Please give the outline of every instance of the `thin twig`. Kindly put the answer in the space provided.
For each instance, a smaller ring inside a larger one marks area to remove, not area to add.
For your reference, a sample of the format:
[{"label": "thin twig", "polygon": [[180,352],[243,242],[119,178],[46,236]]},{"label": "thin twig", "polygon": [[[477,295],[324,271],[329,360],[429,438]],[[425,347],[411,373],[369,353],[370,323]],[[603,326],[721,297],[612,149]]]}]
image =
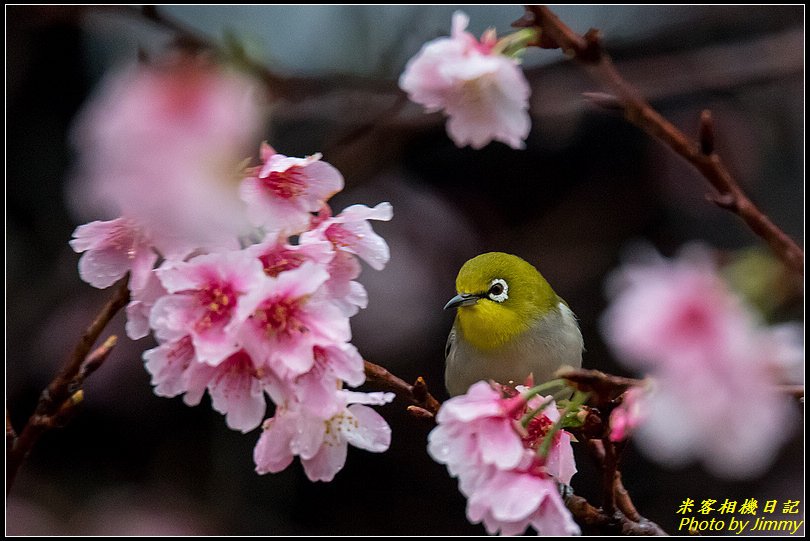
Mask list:
[{"label": "thin twig", "polygon": [[[108,338],[100,348],[88,356],[91,348],[109,322],[129,301],[128,279],[124,279],[116,289],[112,297],[103,307],[78,342],[63,368],[54,378],[41,394],[36,408],[23,429],[14,440],[7,454],[6,473],[6,493],[8,494],[20,467],[41,435],[51,428],[62,425],[83,397],[80,387],[83,379],[99,366],[110,352],[115,342],[114,338]],[[7,417],[7,439],[10,424]]]},{"label": "thin twig", "polygon": [[[567,26],[547,6],[526,6],[526,12],[520,20],[516,21],[515,26],[535,26],[539,28],[542,36],[539,46],[547,48],[560,48],[564,53],[585,65],[592,76],[606,86],[622,104],[627,120],[660,140],[695,167],[717,191],[708,197],[713,203],[738,215],[754,233],[766,241],[775,254],[791,269],[798,274],[803,274],[804,262],[803,250],[785,233],[777,226],[748,198],[714,149],[713,140],[710,146],[701,138],[700,144],[692,140],[652,108],[636,89],[623,79],[610,58],[602,48],[598,31],[591,29],[584,36],[580,36]],[[710,116],[704,114],[701,124],[701,134],[715,133]]]},{"label": "thin twig", "polygon": [[75,391],[79,389],[86,378],[99,368],[107,358],[117,344],[118,339],[116,335],[111,335],[101,345],[88,355],[82,364],[78,373],[74,378],[69,387],[69,391]]},{"label": "thin twig", "polygon": [[418,417],[427,417],[432,419],[438,412],[441,405],[428,391],[426,381],[420,376],[412,386],[382,367],[368,361],[364,361],[365,374],[369,383],[395,393],[399,397],[412,403],[417,408],[409,407],[408,411]]}]

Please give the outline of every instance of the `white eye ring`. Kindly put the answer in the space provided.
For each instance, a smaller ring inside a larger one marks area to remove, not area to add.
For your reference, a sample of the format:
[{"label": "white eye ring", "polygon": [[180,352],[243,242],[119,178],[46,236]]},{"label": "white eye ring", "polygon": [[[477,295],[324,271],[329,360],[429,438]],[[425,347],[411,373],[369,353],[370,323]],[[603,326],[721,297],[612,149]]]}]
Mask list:
[{"label": "white eye ring", "polygon": [[487,294],[488,298],[496,302],[501,303],[508,299],[508,285],[504,279],[496,278],[490,282],[490,286]]}]

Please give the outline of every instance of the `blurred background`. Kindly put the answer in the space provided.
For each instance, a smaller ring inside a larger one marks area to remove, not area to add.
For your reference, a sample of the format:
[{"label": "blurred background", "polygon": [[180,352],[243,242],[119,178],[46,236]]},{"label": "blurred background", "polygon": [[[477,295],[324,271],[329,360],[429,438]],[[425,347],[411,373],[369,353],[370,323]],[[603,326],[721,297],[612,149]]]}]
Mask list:
[{"label": "blurred background", "polygon": [[[530,51],[525,60],[532,91],[533,128],[523,152],[494,143],[479,151],[456,148],[445,134],[443,118],[401,101],[395,82],[406,62],[429,39],[448,34],[453,6],[160,7],[145,14],[134,8],[6,6],[6,406],[14,426],[21,429],[43,389],[109,294],[82,283],[75,268],[79,257],[66,244],[80,220],[68,210],[66,188],[74,158],[68,139],[72,121],[102,76],[116,65],[163,52],[188,31],[263,64],[279,76],[270,89],[277,98],[265,136],[278,151],[295,157],[319,151],[345,175],[347,188],[333,200],[335,210],[354,203],[392,202],[394,220],[373,225],[391,246],[392,260],[382,273],[366,268],[360,280],[369,291],[369,307],[352,319],[354,342],[364,356],[409,381],[423,374],[435,395],[443,399],[443,349],[453,315],[440,309],[454,293],[454,277],[462,262],[479,253],[494,250],[516,253],[535,264],[578,315],[587,347],[583,366],[621,374],[600,339],[597,323],[605,304],[603,282],[629,245],[644,240],[670,256],[687,241],[702,240],[728,253],[762,244],[736,217],[706,202],[707,182],[675,155],[611,112],[586,103],[581,92],[600,90],[581,68],[564,61],[559,51]],[[109,329],[123,338],[111,358],[86,382],[84,408],[68,427],[43,436],[22,469],[5,507],[8,534],[481,534],[484,530],[465,521],[464,500],[452,478],[424,452],[429,426],[405,414],[399,401],[382,409],[393,428],[392,448],[381,456],[351,449],[345,469],[330,483],[309,483],[297,463],[278,475],[256,476],[251,455],[259,430],[246,435],[228,430],[207,399],[196,409],[153,394],[140,357],[152,338],[132,342],[124,337],[121,314]],[[790,235],[803,245],[804,207],[804,6],[664,7],[563,6],[555,11],[579,33],[598,26],[620,71],[669,119],[688,134],[696,133],[701,109],[710,108],[716,121],[717,148],[752,199]],[[674,533],[683,499],[803,499],[803,433],[797,431],[765,477],[742,483],[715,479],[698,467],[669,470],[648,463],[630,447],[624,459],[624,480],[641,513]],[[503,34],[522,13],[520,6],[464,6],[476,36],[492,24]],[[803,296],[795,291],[765,314],[772,321],[802,320]],[[597,502],[599,490],[586,454],[579,452],[575,491]]]}]

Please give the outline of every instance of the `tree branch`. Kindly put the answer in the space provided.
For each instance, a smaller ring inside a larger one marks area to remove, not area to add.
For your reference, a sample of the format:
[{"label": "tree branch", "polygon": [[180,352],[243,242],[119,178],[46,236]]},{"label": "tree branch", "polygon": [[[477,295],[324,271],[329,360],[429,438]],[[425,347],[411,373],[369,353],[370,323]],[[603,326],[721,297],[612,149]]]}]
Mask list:
[{"label": "tree branch", "polygon": [[412,403],[407,409],[412,415],[422,418],[434,419],[441,405],[428,391],[427,383],[420,375],[412,386],[384,368],[368,361],[364,361],[364,368],[368,383],[395,393],[398,397]]},{"label": "tree branch", "polygon": [[559,48],[567,55],[584,64],[592,76],[608,88],[616,97],[623,109],[626,119],[665,144],[695,167],[716,191],[709,198],[717,205],[738,215],[754,233],[766,241],[775,254],[791,269],[798,274],[803,274],[804,262],[803,250],[785,233],[777,226],[748,198],[714,149],[713,140],[714,131],[710,114],[704,112],[701,119],[700,140],[698,145],[651,107],[635,88],[625,81],[601,46],[599,31],[591,29],[584,36],[580,36],[567,26],[547,6],[526,6],[526,12],[522,18],[514,23],[515,26],[536,26],[541,32],[540,42],[534,45],[545,48]]},{"label": "tree branch", "polygon": [[658,525],[642,517],[638,521],[632,520],[619,511],[612,514],[608,514],[592,505],[584,498],[569,492],[562,497],[566,506],[578,523],[585,526],[596,528],[601,532],[609,534],[634,535],[668,535]]},{"label": "tree branch", "polygon": [[20,467],[39,438],[49,429],[64,425],[73,413],[76,407],[83,399],[83,392],[81,388],[85,378],[98,368],[111,352],[116,342],[116,337],[111,336],[94,352],[90,354],[90,349],[115,314],[129,302],[128,278],[121,281],[110,300],[106,303],[78,342],[60,373],[56,375],[45,390],[41,393],[37,407],[18,436],[12,438],[13,429],[7,415],[7,438],[6,491],[8,495]]}]

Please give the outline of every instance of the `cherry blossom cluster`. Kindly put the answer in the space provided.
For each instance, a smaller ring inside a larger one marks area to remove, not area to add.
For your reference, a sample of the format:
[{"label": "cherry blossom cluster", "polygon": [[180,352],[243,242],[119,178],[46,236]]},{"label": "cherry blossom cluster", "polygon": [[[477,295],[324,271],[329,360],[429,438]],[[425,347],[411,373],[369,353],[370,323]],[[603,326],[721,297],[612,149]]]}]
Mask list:
[{"label": "cherry blossom cluster", "polygon": [[413,102],[423,105],[427,112],[443,111],[448,118],[446,127],[448,134],[457,146],[469,145],[475,149],[480,149],[494,140],[502,142],[516,149],[524,148],[531,125],[528,109],[530,87],[522,71],[517,57],[525,48],[530,30],[523,30],[499,40],[491,28],[479,40],[466,30],[470,19],[462,12],[458,11],[453,14],[451,36],[438,38],[427,43],[408,63],[398,83]]},{"label": "cherry blossom cluster", "polygon": [[790,420],[795,413],[787,395],[778,390],[778,384],[787,383],[787,375],[803,362],[802,328],[790,325],[764,326],[742,300],[730,290],[721,276],[709,250],[695,244],[684,250],[678,258],[670,260],[650,252],[617,271],[608,283],[612,302],[602,318],[604,335],[619,359],[629,367],[642,370],[653,377],[647,385],[633,389],[611,416],[611,439],[621,440],[634,428],[637,442],[652,458],[672,465],[698,458],[717,475],[739,478],[756,476],[770,464],[779,448],[790,434]]},{"label": "cherry blossom cluster", "polygon": [[[552,397],[533,396],[527,399],[530,393],[506,393],[492,384],[482,381],[471,386],[467,393],[453,398],[444,403],[437,416],[438,425],[429,435],[428,451],[433,459],[447,466],[450,475],[459,479],[459,489],[467,499],[467,517],[473,523],[483,523],[488,532],[509,535],[521,534],[531,525],[540,535],[575,535],[581,532],[561,498],[558,483],[568,485],[576,470],[570,436],[565,430],[551,431],[560,417]],[[546,437],[552,438],[545,454],[540,452]]]},{"label": "cherry blossom cluster", "polygon": [[388,449],[391,429],[369,406],[390,402],[393,394],[348,392],[365,381],[363,359],[351,342],[349,318],[367,305],[367,292],[358,281],[362,260],[375,269],[383,269],[389,258],[388,245],[372,230],[369,220],[391,220],[392,206],[383,202],[373,208],[355,204],[334,216],[327,201],[345,185],[341,174],[317,154],[303,158],[283,156],[264,142],[260,149],[260,165],[243,170],[241,181],[234,177],[242,157],[232,135],[253,131],[249,105],[253,89],[247,81],[208,65],[200,66],[185,60],[166,66],[140,66],[117,76],[86,113],[79,129],[79,149],[103,141],[91,156],[84,156],[85,187],[95,200],[120,210],[116,219],[79,225],[70,246],[83,254],[78,264],[81,278],[95,287],[106,288],[129,273],[131,301],[127,307],[127,334],[135,340],[152,333],[159,344],[142,355],[156,394],[167,397],[182,396],[187,405],[198,405],[207,389],[214,409],[223,414],[229,427],[246,433],[261,425],[267,411],[266,396],[276,405],[273,418],[266,420],[254,456],[258,473],[280,471],[299,455],[310,479],[330,481],[345,463],[347,443],[376,453]]}]

